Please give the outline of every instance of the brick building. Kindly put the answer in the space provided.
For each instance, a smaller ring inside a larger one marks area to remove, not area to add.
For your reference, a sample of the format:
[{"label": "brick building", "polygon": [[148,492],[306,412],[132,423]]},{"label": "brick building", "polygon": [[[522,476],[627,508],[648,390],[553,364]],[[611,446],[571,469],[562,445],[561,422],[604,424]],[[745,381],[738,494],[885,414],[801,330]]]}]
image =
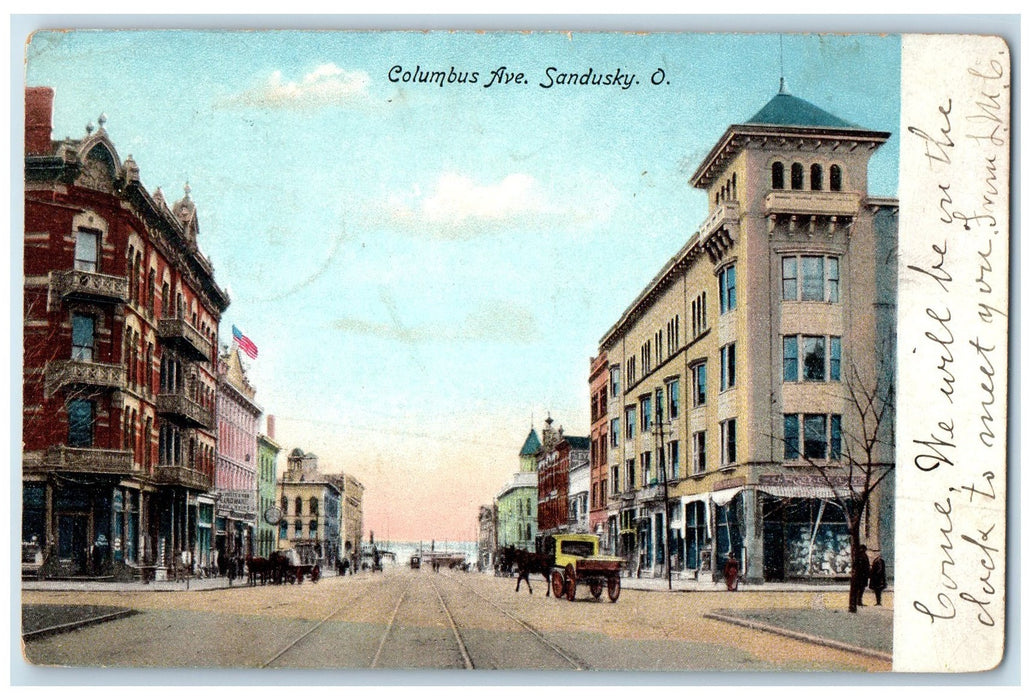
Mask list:
[{"label": "brick building", "polygon": [[602,546],[611,552],[614,544],[607,541],[605,529],[608,519],[608,385],[610,377],[607,355],[602,351],[598,356],[591,359],[589,377],[591,404],[590,466],[590,499],[588,525],[589,531],[602,537]]},{"label": "brick building", "polygon": [[[557,431],[552,428],[553,419],[549,416],[542,434],[542,443],[537,453],[538,500],[537,521],[539,535],[544,535],[585,530],[587,521],[587,494],[589,486],[589,437],[565,436],[561,426]],[[579,477],[570,482],[575,471]]]},{"label": "brick building", "polygon": [[215,281],[213,268],[198,246],[199,220],[189,193],[169,207],[159,189],[151,194],[141,183],[139,168],[130,156],[123,160],[106,131],[104,116],[79,139],[51,140],[53,90],[42,87],[26,88],[25,150],[23,450],[23,541],[38,543],[45,557],[43,575],[134,575],[142,564],[163,568],[196,545],[201,495],[212,487],[215,469],[215,357],[220,317],[230,302],[227,294]]}]

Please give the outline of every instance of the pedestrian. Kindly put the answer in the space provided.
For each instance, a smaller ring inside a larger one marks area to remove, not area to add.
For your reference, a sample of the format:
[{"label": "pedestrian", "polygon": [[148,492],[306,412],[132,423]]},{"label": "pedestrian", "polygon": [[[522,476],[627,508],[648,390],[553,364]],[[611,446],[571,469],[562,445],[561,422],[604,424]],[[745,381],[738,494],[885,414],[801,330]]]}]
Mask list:
[{"label": "pedestrian", "polygon": [[850,588],[850,593],[854,600],[856,606],[864,606],[863,600],[863,594],[869,581],[870,575],[870,561],[867,554],[867,547],[859,544],[856,560],[852,584]]},{"label": "pedestrian", "polygon": [[738,587],[740,563],[731,551],[724,567],[723,572],[726,586],[728,591],[736,591]]},{"label": "pedestrian", "polygon": [[881,606],[882,593],[886,587],[886,572],[885,563],[878,552],[875,556],[870,568],[869,587],[874,593],[876,602],[875,606]]}]

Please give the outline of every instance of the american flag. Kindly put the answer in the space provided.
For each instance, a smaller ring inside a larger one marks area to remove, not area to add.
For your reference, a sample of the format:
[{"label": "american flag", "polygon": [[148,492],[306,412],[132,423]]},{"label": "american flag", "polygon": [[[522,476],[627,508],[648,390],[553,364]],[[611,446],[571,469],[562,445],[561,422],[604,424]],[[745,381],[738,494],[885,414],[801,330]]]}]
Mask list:
[{"label": "american flag", "polygon": [[234,325],[232,328],[233,338],[243,352],[252,359],[256,359],[258,355],[258,349],[256,345]]}]

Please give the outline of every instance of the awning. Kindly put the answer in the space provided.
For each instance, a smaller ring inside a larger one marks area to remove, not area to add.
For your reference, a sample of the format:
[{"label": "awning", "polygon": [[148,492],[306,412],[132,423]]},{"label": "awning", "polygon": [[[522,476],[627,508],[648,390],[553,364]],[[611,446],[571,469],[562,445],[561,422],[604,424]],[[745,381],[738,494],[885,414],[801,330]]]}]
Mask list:
[{"label": "awning", "polygon": [[[829,500],[836,501],[838,497],[830,486],[774,485],[757,485],[756,489],[769,495],[781,498],[800,498]],[[840,496],[847,496],[847,492],[842,492]]]},{"label": "awning", "polygon": [[742,491],[742,486],[733,488],[716,491],[711,493],[711,499],[717,506],[724,506],[732,500],[738,493]]}]

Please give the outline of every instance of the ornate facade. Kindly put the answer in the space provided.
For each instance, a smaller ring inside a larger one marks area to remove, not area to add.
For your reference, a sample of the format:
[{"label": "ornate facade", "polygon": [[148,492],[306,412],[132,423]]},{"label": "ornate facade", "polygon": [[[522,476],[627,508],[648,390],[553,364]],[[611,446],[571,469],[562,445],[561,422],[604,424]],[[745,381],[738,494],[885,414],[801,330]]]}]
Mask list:
[{"label": "ornate facade", "polygon": [[[862,432],[857,407],[846,399],[856,380],[870,387],[890,372],[894,357],[896,200],[872,198],[867,191],[867,160],[891,135],[852,125],[782,90],[748,122],[729,127],[690,180],[707,194],[710,212],[700,228],[666,264],[600,341],[599,355],[607,355],[610,378],[608,400],[609,539],[633,570],[660,576],[667,566],[697,577],[717,577],[730,552],[741,560],[746,581],[846,577],[849,569],[849,539],[839,498],[849,489],[848,436]],[[863,539],[891,560],[891,479],[877,493],[864,524]],[[894,459],[888,446],[877,450],[873,461],[886,466]]]},{"label": "ornate facade", "polygon": [[230,300],[216,282],[211,264],[198,247],[199,221],[188,187],[182,199],[168,206],[160,190],[149,193],[131,156],[122,159],[106,131],[104,116],[78,140],[51,141],[53,91],[48,88],[26,88],[25,161],[23,449],[23,541],[36,544],[43,554],[42,576],[130,576],[155,570],[159,576],[178,557],[196,556],[204,494],[213,486],[215,471],[215,363],[219,321]]}]

